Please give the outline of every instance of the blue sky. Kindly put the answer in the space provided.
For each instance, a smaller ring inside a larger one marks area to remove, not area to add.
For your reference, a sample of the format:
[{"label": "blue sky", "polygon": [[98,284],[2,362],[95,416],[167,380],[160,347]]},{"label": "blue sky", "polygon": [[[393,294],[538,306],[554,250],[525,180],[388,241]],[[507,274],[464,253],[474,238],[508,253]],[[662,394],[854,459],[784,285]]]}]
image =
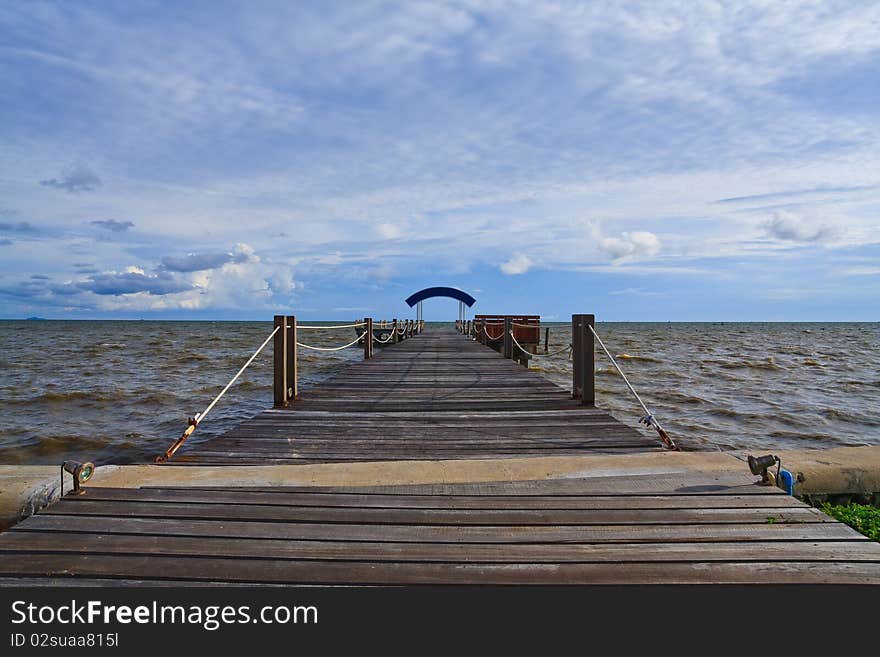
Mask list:
[{"label": "blue sky", "polygon": [[[411,316],[401,300],[420,287],[452,284],[477,297],[476,312],[530,312],[562,320],[574,312],[595,312],[600,319],[637,321],[880,320],[880,6],[875,2],[362,2],[5,2],[0,12],[0,317],[263,319],[283,310],[308,319]],[[435,301],[424,307],[427,319],[454,318],[455,302]]]}]

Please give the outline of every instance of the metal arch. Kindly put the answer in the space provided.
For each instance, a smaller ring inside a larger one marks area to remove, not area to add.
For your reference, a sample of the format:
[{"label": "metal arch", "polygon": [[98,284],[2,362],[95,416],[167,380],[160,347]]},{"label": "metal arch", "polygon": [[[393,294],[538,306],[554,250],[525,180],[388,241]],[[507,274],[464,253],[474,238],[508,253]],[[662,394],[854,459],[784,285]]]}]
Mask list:
[{"label": "metal arch", "polygon": [[455,288],[447,287],[428,287],[413,294],[404,301],[411,307],[426,299],[436,297],[447,297],[456,299],[470,307],[476,302],[476,299],[464,292]]}]

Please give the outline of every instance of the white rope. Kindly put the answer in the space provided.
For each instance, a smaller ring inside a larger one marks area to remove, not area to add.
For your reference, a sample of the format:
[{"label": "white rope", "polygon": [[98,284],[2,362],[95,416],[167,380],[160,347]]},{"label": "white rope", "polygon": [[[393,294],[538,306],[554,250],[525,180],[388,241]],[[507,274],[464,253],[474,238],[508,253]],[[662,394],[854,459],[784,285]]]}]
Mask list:
[{"label": "white rope", "polygon": [[298,347],[300,347],[312,350],[326,352],[330,352],[339,351],[346,348],[350,347],[354,345],[361,340],[362,336],[358,335],[352,342],[342,346],[329,348],[325,347],[318,347],[305,344],[298,342],[296,343]]},{"label": "white rope", "polygon": [[650,412],[621,369],[614,358],[610,353],[592,326],[588,324],[588,326],[598,342],[618,372],[622,377],[628,387],[644,410],[646,414],[650,416]]},{"label": "white rope", "polygon": [[524,353],[531,357],[549,358],[549,357],[557,355],[567,351],[571,352],[573,345],[569,344],[569,345],[557,351],[551,353],[545,354],[534,354],[525,350],[516,339],[514,335],[513,331],[510,331],[511,338],[518,348]]},{"label": "white rope", "polygon": [[384,344],[390,342],[394,336],[390,334],[383,340],[381,340],[375,336],[375,333],[373,336],[373,340],[378,343],[380,344]]},{"label": "white rope", "polygon": [[[503,328],[502,333],[498,336],[494,336],[490,335],[487,328],[488,324],[484,323],[482,326],[482,330],[490,340],[500,340],[503,336]],[[500,325],[497,323],[493,323],[493,325]]]},{"label": "white rope", "polygon": [[594,329],[592,325],[587,324],[596,339],[618,372],[645,412],[645,416],[640,419],[640,421],[650,427],[655,427],[668,446],[673,449],[677,449],[673,441],[668,436],[660,424],[654,417],[635,390],[618,364]]},{"label": "white rope", "polygon": [[297,330],[321,330],[340,329],[366,326],[366,322],[361,322],[359,323],[349,324],[345,325],[323,326],[309,326],[297,324]]},{"label": "white rope", "polygon": [[277,326],[269,336],[222,390],[202,413],[193,416],[197,423],[201,423],[210,411],[219,400],[260,353],[281,327]]}]

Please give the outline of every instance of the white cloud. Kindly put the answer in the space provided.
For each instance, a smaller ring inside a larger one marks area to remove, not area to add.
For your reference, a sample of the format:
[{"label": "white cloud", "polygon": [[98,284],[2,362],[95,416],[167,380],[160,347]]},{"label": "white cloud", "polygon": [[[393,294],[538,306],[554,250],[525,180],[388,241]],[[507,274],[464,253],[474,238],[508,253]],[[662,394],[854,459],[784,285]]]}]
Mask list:
[{"label": "white cloud", "polygon": [[507,261],[501,264],[500,268],[503,273],[510,275],[518,275],[528,272],[534,263],[529,256],[522,254],[516,254]]},{"label": "white cloud", "polygon": [[603,235],[597,223],[592,226],[593,236],[600,251],[610,256],[614,261],[619,262],[651,258],[659,253],[661,246],[660,240],[654,233],[647,231],[626,231],[621,233],[619,237],[609,237]]}]

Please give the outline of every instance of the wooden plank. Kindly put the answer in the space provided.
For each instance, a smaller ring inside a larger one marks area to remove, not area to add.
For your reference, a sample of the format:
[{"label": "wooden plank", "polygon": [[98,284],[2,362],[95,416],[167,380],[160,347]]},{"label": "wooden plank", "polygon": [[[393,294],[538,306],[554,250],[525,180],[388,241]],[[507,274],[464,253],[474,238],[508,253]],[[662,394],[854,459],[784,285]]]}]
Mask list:
[{"label": "wooden plank", "polygon": [[51,531],[65,533],[151,534],[189,536],[237,537],[315,541],[348,541],[467,544],[472,543],[644,543],[784,541],[869,540],[854,530],[838,522],[815,523],[699,524],[667,525],[560,525],[510,526],[424,525],[334,524],[296,522],[276,522],[218,519],[211,520],[199,519],[78,516],[40,514],[24,521],[10,530],[8,534],[30,531]]},{"label": "wooden plank", "polygon": [[319,489],[303,492],[286,492],[273,489],[222,489],[214,490],[179,488],[145,488],[137,489],[92,487],[87,489],[83,496],[65,498],[65,502],[76,503],[80,500],[136,500],[141,502],[235,504],[250,504],[294,506],[448,509],[641,509],[708,508],[783,508],[804,506],[797,499],[786,495],[699,495],[687,496],[665,495],[650,495],[638,497],[608,496],[467,496],[451,495],[443,496],[340,493],[324,492]]},{"label": "wooden plank", "polygon": [[25,576],[69,576],[106,577],[109,573],[122,578],[199,580],[302,584],[460,584],[478,581],[487,584],[562,584],[566,585],[612,583],[653,584],[696,583],[833,583],[880,584],[880,564],[867,562],[755,562],[739,563],[717,562],[708,567],[702,563],[672,563],[533,564],[506,564],[327,562],[257,559],[192,558],[133,555],[34,554],[25,559],[5,559],[0,562],[0,575]]},{"label": "wooden plank", "polygon": [[748,523],[812,523],[835,522],[830,517],[808,507],[731,509],[727,508],[668,509],[468,509],[365,508],[347,507],[289,507],[274,505],[242,504],[226,505],[177,502],[173,505],[138,501],[99,501],[83,500],[76,503],[61,503],[53,506],[46,512],[53,515],[70,515],[156,518],[223,519],[254,521],[302,522],[398,525],[533,525],[596,525]]},{"label": "wooden plank", "polygon": [[108,534],[72,534],[60,541],[56,532],[23,532],[12,538],[0,534],[0,551],[6,559],[24,551],[59,554],[69,553],[204,556],[236,558],[263,558],[326,561],[347,561],[481,563],[541,563],[678,562],[819,561],[858,561],[880,563],[880,549],[864,541],[770,542],[726,543],[550,544],[481,544],[360,542],[275,540],[236,538]]}]

